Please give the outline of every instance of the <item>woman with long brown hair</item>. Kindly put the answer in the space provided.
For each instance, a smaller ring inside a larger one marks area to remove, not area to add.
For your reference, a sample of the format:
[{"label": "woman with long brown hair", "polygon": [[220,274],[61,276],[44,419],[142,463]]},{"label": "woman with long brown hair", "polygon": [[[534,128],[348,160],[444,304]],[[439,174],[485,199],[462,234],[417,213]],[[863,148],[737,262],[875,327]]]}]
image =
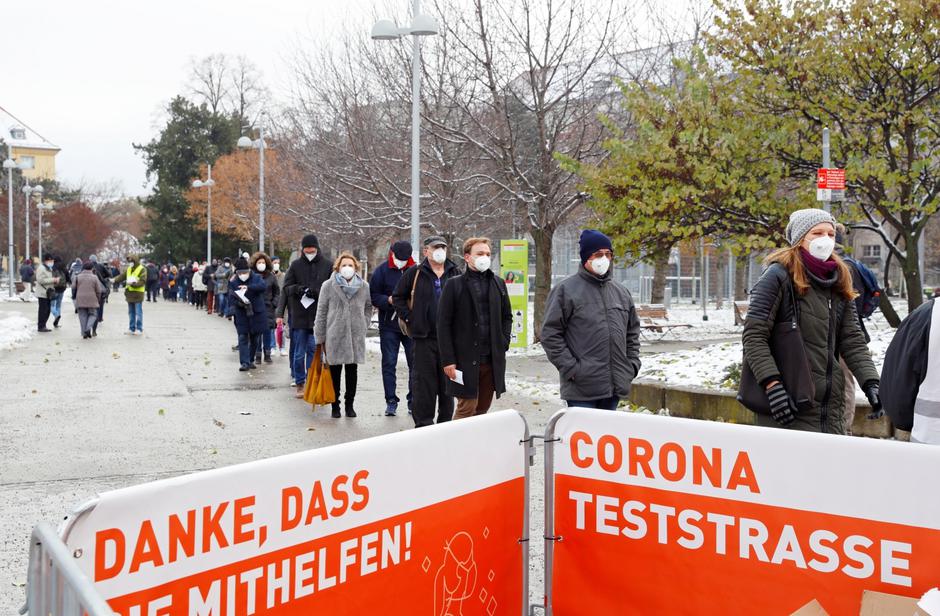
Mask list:
[{"label": "woman with long brown hair", "polygon": [[[835,246],[836,222],[830,214],[820,209],[805,209],[792,213],[785,235],[790,246],[776,250],[765,259],[767,269],[753,290],[743,333],[744,359],[757,381],[765,390],[770,409],[770,415],[757,414],[757,425],[777,426],[810,431],[845,434],[847,430],[843,416],[843,396],[844,378],[838,362],[841,357],[861,384],[875,414],[881,413],[879,378],[857,319],[851,275],[846,263],[833,252]],[[795,321],[799,326],[815,390],[813,398],[796,402],[771,351],[772,333],[776,324]]]}]

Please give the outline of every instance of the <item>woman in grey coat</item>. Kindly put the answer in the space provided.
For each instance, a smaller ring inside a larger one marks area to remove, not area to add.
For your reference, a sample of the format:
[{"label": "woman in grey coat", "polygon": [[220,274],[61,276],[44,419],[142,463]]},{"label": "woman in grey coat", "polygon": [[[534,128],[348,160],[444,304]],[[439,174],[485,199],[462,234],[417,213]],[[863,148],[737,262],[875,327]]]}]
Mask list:
[{"label": "woman in grey coat", "polygon": [[332,407],[332,417],[337,418],[341,417],[339,401],[340,393],[340,379],[344,366],[346,371],[345,413],[347,417],[356,417],[354,402],[357,385],[357,365],[365,362],[365,340],[373,309],[368,286],[362,279],[360,263],[350,252],[342,252],[333,265],[333,275],[322,284],[319,299],[319,305],[314,324],[314,335],[319,344],[324,362],[329,364],[336,397]]},{"label": "woman in grey coat", "polygon": [[72,279],[72,286],[75,297],[74,301],[79,320],[83,339],[91,338],[95,334],[95,326],[97,319],[98,308],[104,291],[104,287],[93,270],[93,263],[89,261],[83,265],[79,274]]}]

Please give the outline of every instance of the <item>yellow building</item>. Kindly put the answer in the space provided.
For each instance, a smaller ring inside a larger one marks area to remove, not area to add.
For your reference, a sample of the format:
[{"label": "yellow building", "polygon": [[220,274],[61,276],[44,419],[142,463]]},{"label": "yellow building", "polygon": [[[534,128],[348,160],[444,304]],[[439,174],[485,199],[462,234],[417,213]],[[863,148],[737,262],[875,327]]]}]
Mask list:
[{"label": "yellow building", "polygon": [[[16,161],[24,176],[30,180],[43,179],[54,179],[56,174],[55,163],[55,157],[61,149],[39,134],[2,107],[0,107],[0,139],[3,143],[12,147],[12,158]],[[7,152],[1,152],[0,158],[6,158]]]}]

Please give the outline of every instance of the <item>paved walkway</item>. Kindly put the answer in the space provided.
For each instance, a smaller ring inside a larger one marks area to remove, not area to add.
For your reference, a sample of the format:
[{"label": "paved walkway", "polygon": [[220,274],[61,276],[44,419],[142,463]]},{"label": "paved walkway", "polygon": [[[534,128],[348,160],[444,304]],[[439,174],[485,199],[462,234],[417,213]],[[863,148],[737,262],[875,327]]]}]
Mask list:
[{"label": "paved walkway", "polygon": [[[332,419],[323,407],[312,413],[310,405],[294,398],[286,358],[275,357],[274,363],[247,373],[239,373],[233,326],[227,320],[203,314],[184,304],[144,303],[144,336],[127,336],[126,305],[120,293],[112,295],[96,340],[82,340],[71,304],[65,304],[61,330],[35,336],[25,347],[0,352],[0,558],[0,614],[14,613],[23,602],[30,529],[40,520],[55,522],[71,509],[98,492],[205,469],[249,461],[414,427],[406,411],[395,418],[385,417],[379,357],[372,352],[360,372],[356,419]],[[534,434],[541,432],[557,405],[506,395],[493,406],[523,410]],[[509,371],[548,382],[557,380],[557,374],[545,360],[513,358]],[[0,316],[17,312],[35,319],[37,304],[0,303]],[[538,463],[533,469],[533,512],[540,511],[542,473]],[[533,542],[533,589],[540,589],[541,542]],[[399,369],[400,384],[407,371]]]}]

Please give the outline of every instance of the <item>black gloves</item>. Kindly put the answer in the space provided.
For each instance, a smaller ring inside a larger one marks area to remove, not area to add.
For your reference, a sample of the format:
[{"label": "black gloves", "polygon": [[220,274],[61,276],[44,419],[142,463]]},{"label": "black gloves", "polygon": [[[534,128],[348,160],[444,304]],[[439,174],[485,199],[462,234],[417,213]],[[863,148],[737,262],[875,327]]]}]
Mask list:
[{"label": "black gloves", "polygon": [[308,287],[304,289],[303,294],[307,297],[311,299],[316,299],[314,292],[314,290]]},{"label": "black gloves", "polygon": [[787,426],[795,420],[796,405],[781,383],[778,382],[769,389],[766,393],[770,406],[772,418],[782,426]]},{"label": "black gloves", "polygon": [[882,417],[885,413],[882,406],[879,390],[879,382],[875,381],[869,381],[863,386],[863,390],[871,406],[872,411],[867,417],[871,420],[876,420]]}]

